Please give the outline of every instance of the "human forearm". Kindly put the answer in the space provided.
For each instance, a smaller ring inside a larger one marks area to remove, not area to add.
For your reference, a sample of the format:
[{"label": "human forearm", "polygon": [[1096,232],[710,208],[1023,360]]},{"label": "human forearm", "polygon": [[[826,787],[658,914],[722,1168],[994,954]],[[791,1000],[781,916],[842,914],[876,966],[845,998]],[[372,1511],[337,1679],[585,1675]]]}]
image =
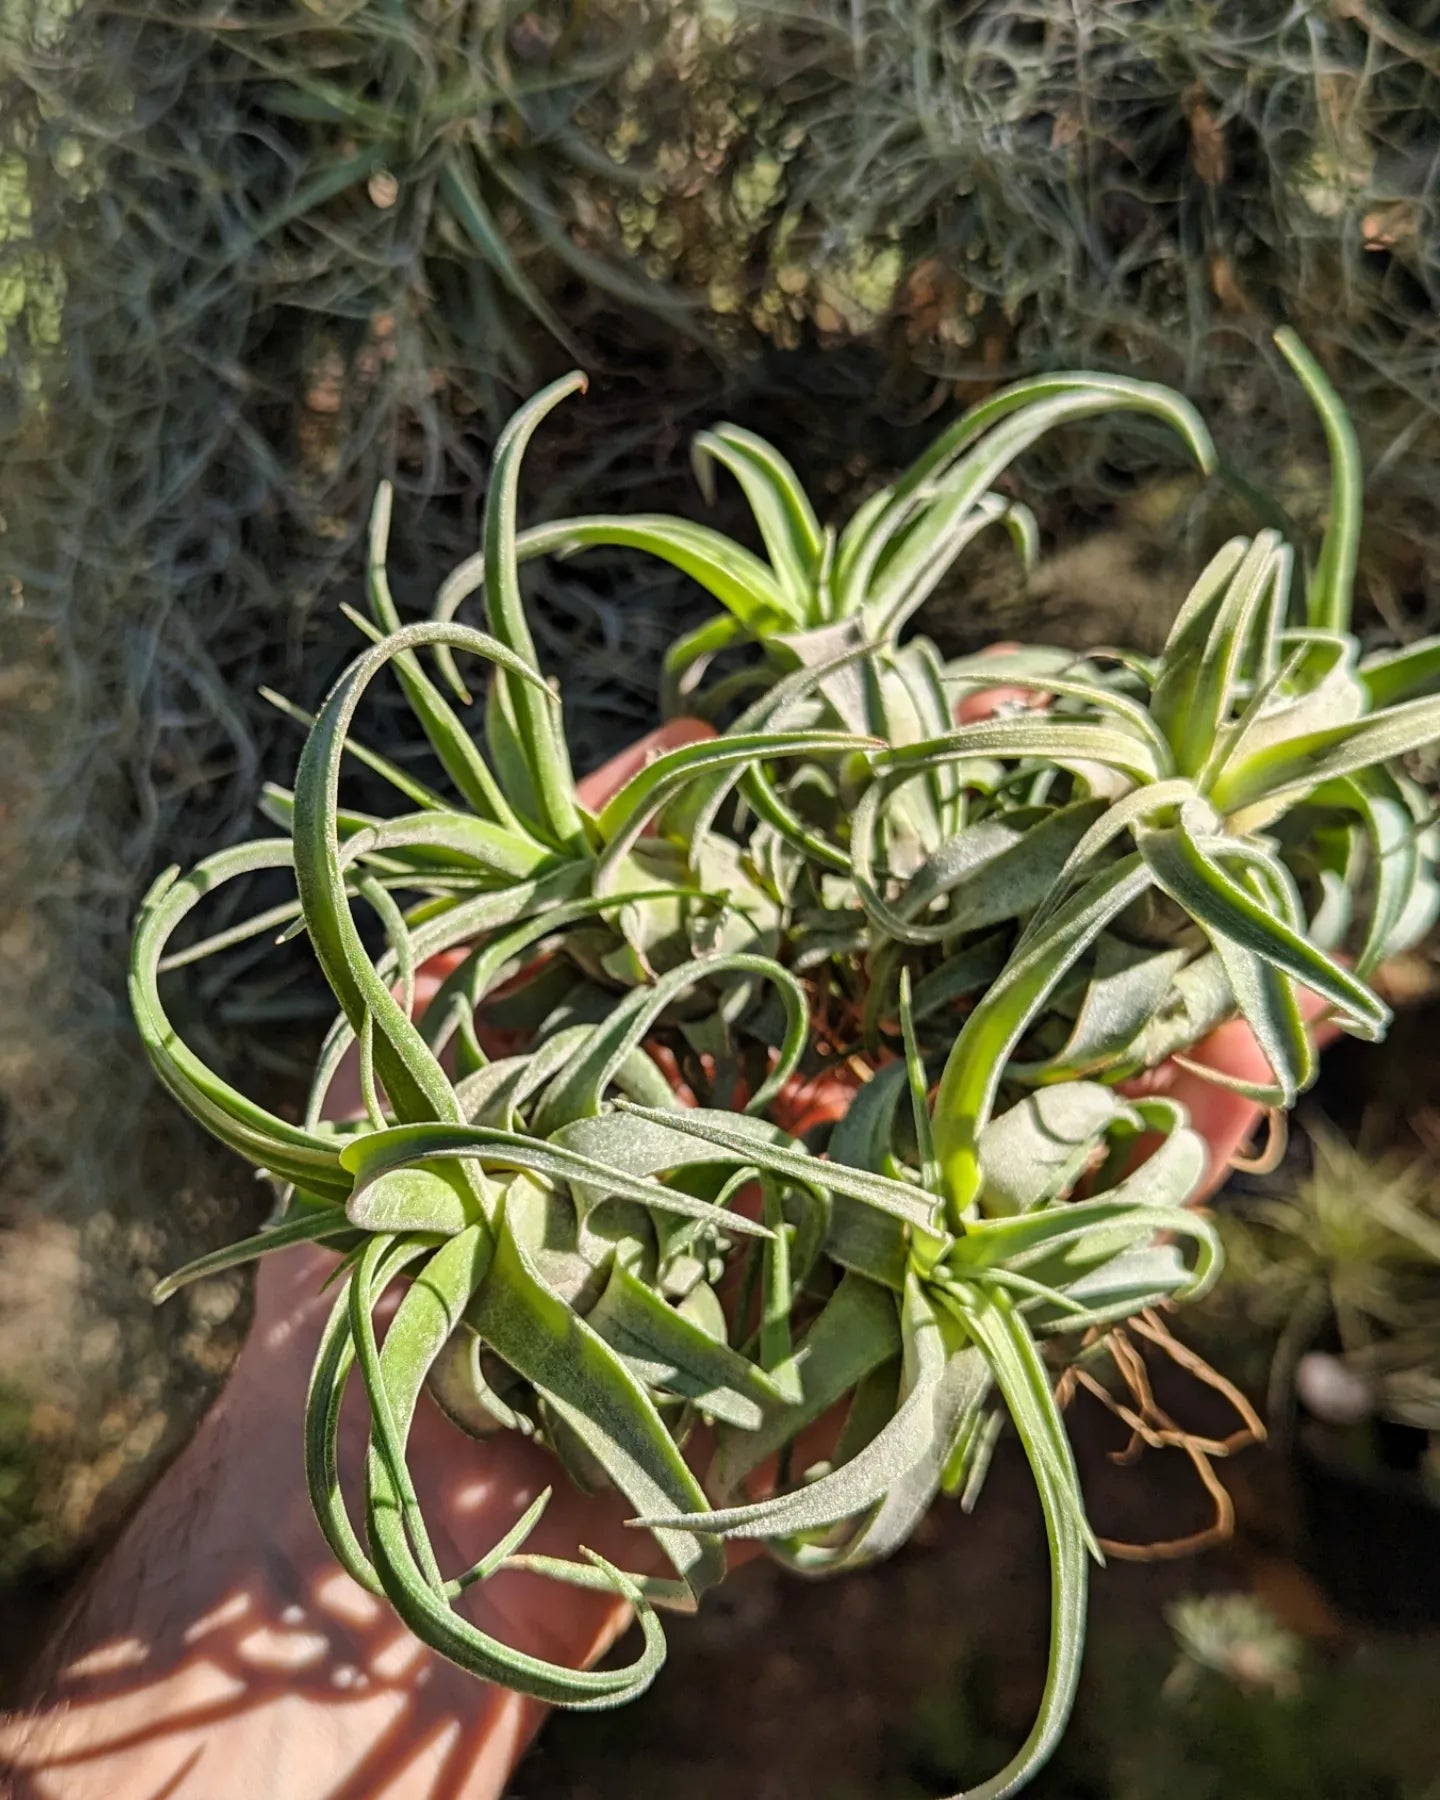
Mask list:
[{"label": "human forearm", "polygon": [[[542,1708],[468,1676],[415,1642],[390,1609],[339,1571],[310,1513],[295,1434],[315,1334],[329,1301],[318,1297],[323,1260],[301,1253],[266,1271],[254,1330],[227,1389],[130,1525],[33,1674],[28,1703],[0,1728],[0,1757],[16,1800],[147,1800],[159,1794],[207,1800],[316,1800],[322,1795],[484,1800],[502,1791],[506,1776],[543,1715]],[[450,1540],[436,1547],[459,1567],[492,1543],[555,1472],[542,1453],[516,1439],[457,1447],[454,1429],[428,1410],[418,1419],[414,1447],[420,1477],[442,1493]],[[475,1592],[476,1621],[537,1654],[579,1664],[598,1655],[625,1617],[605,1596],[575,1593],[523,1576],[501,1576]],[[546,1547],[571,1555],[579,1535],[594,1544],[619,1524],[562,1488],[540,1530]],[[364,1420],[358,1413],[342,1422],[341,1462],[353,1467],[364,1448]]]}]

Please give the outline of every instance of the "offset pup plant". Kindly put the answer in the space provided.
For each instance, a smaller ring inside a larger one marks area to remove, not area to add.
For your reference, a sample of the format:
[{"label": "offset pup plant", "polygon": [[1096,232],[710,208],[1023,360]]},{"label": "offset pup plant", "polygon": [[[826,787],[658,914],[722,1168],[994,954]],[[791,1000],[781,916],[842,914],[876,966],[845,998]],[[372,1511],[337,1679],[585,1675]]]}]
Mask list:
[{"label": "offset pup plant", "polygon": [[[822,947],[851,925],[871,953],[849,1005],[862,1008],[872,1048],[877,1018],[893,1007],[900,965],[912,966],[919,1020],[992,981],[1012,943],[994,931],[1051,911],[1128,845],[1140,860],[1111,896],[1121,931],[1101,924],[1089,981],[1072,976],[1040,1034],[1029,1078],[1132,1073],[1185,1050],[1238,1007],[1256,1032],[1277,1077],[1265,1098],[1288,1105],[1314,1072],[1293,996],[1296,981],[1322,996],[1351,1030],[1376,1036],[1386,1014],[1362,978],[1425,931],[1435,912],[1437,840],[1428,799],[1396,763],[1440,730],[1440,645],[1433,641],[1364,659],[1348,627],[1363,494],[1358,452],[1338,397],[1293,333],[1277,337],[1319,410],[1332,454],[1331,521],[1297,610],[1290,596],[1294,552],[1273,530],[1225,544],[1200,576],[1157,659],[1114,648],[1083,656],[1041,647],[945,664],[925,639],[897,640],[908,615],[987,521],[1017,513],[987,490],[1006,462],[1047,427],[1114,408],[1143,411],[1175,427],[1204,468],[1214,461],[1207,432],[1183,401],[1151,385],[1083,374],[1017,384],[966,415],[892,487],[869,501],[828,551],[795,474],[774,451],[724,427],[705,441],[745,483],[771,566],[724,540],[684,521],[586,519],[535,528],[520,538],[521,555],[607,543],[639,544],[694,574],[728,610],[692,634],[671,672],[696,681],[715,650],[750,634],[762,638],[762,660],[716,684],[722,708],[741,681],[765,685],[740,726],[869,731],[891,747],[847,783],[845,762],[746,771],[742,789],[759,822],[751,854],[796,859],[814,880],[797,909]],[[954,729],[957,704],[993,685],[1031,690],[1040,704]],[[450,617],[476,577],[462,568],[442,588],[436,616]],[[694,796],[675,822],[695,823],[701,843],[713,812]],[[792,593],[800,627],[775,624],[776,593]],[[1327,953],[1346,949],[1354,972]],[[816,546],[804,566],[796,543]],[[1200,933],[1213,953],[1192,954]]]},{"label": "offset pup plant", "polygon": [[[1034,528],[990,483],[1040,431],[1119,405],[1167,420],[1207,466],[1209,439],[1186,403],[1149,385],[1084,374],[1021,384],[979,407],[837,538],[821,530],[791,471],[762,441],[722,428],[701,445],[746,485],[770,563],[684,521],[600,519],[516,529],[519,459],[538,422],[582,381],[557,382],[518,414],[498,446],[480,554],[445,583],[431,622],[402,625],[384,579],[389,495],[375,509],[364,649],[308,725],[293,790],[267,789],[265,808],[283,832],[157,880],[138,921],[132,989],[139,1028],[160,1077],[192,1114],[277,1184],[276,1221],[161,1287],[307,1240],[338,1250],[337,1297],[316,1361],[303,1437],[311,1496],[335,1557],[429,1644],[473,1672],[561,1705],[611,1705],[643,1690],[664,1656],[656,1607],[691,1607],[724,1573],[724,1540],[747,1536],[806,1573],[840,1572],[894,1550],[942,1490],[975,1503],[1002,1422],[1012,1420],[1035,1478],[1050,1544],[1054,1620],[1045,1697],[1025,1746],[978,1796],[1015,1792],[1053,1748],[1074,1699],[1093,1540],[1054,1390],[1127,1317],[1204,1291],[1220,1269],[1213,1228],[1186,1205],[1204,1178],[1207,1148],[1171,1099],[1127,1097],[1121,1082],[1186,1052],[1227,1017],[1248,1020],[1274,1074],[1250,1095],[1287,1105],[1315,1072],[1297,991],[1309,988],[1348,1031],[1377,1037],[1388,1016],[1366,977],[1435,916],[1435,838],[1426,801],[1396,760],[1440,733],[1440,646],[1362,662],[1346,627],[1359,510],[1359,471],[1339,403],[1303,349],[1284,345],[1322,412],[1335,456],[1332,516],[1298,622],[1290,617],[1291,552],[1272,532],[1225,547],[1196,584],[1160,657],[1040,650],[955,665],[900,629],[966,543],[1004,518],[1028,555]],[[596,543],[632,544],[687,568],[728,608],[671,654],[670,698],[703,710],[721,729],[654,757],[597,810],[581,804],[566,751],[561,700],[539,669],[518,586],[524,558]],[[442,1570],[407,1466],[406,1438],[425,1387],[463,1432],[518,1431],[546,1443],[574,1481],[620,1490],[670,1567],[665,1577],[527,1552],[542,1499],[470,1570]],[[179,1038],[160,997],[164,971],[276,926],[307,933],[340,1006],[298,1126],[238,1094]],[[636,1609],[643,1641],[627,1667],[583,1672],[527,1656],[474,1628],[454,1605],[468,1586],[515,1567],[622,1594]],[[352,730],[367,685],[390,668],[454,794],[443,794],[367,749]],[[296,898],[238,928],[171,949],[191,912],[221,884],[276,867],[294,869]],[[341,1397],[357,1370],[372,1418],[363,1527],[345,1509],[334,1453]],[[401,796],[390,817],[340,805],[344,758],[361,760]],[[797,1082],[827,1077],[851,1096],[842,1117],[795,1137]],[[458,650],[490,666],[483,751],[463,721]],[[325,1103],[347,1057],[358,1063],[363,1116],[332,1123]],[[975,695],[996,682],[1031,699],[976,719]],[[444,974],[424,1012],[414,1005],[418,969]],[[480,590],[487,632],[454,616]],[[740,651],[740,665],[706,683],[714,656]],[[399,1307],[382,1333],[376,1309],[399,1286]]]}]

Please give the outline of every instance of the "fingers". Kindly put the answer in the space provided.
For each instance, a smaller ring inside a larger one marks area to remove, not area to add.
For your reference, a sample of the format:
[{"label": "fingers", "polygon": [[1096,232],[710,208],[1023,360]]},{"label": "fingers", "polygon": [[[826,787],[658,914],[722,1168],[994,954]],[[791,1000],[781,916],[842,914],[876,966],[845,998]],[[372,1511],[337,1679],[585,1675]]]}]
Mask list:
[{"label": "fingers", "polygon": [[[1252,1140],[1266,1107],[1173,1063],[1167,1063],[1121,1086],[1121,1091],[1133,1096],[1161,1093],[1185,1106],[1193,1128],[1205,1139],[1210,1153],[1205,1179],[1194,1199],[1206,1200],[1225,1182],[1233,1158]],[[1190,1051],[1187,1060],[1226,1078],[1261,1085],[1274,1081],[1273,1073],[1247,1022],[1235,1017],[1219,1027]],[[1339,1036],[1338,1027],[1325,1016],[1326,1002],[1308,989],[1299,989],[1299,1004],[1318,1051]]]},{"label": "fingers", "polygon": [[579,782],[576,789],[578,797],[587,808],[596,809],[602,806],[653,759],[666,751],[711,738],[716,735],[713,727],[701,720],[682,716],[668,721],[613,757]]},{"label": "fingers", "polygon": [[[1035,708],[1048,706],[1048,697],[1035,689],[1010,685],[998,685],[992,688],[978,689],[968,694],[958,702],[955,708],[956,723],[963,725],[980,722],[991,717],[1003,706],[1016,703]],[[988,656],[1006,654],[1022,649],[1022,645],[1012,641],[1003,641],[988,646],[979,654]]]}]

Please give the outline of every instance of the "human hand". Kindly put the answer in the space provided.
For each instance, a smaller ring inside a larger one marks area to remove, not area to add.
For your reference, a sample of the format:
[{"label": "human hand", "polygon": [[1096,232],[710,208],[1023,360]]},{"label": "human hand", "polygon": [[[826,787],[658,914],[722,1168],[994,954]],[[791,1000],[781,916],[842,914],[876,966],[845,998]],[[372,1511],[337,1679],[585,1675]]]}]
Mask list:
[{"label": "human hand", "polygon": [[[313,1358],[334,1297],[321,1291],[335,1257],[306,1247],[261,1261],[252,1328],[223,1394],[117,1543],[44,1660],[29,1713],[0,1726],[0,1759],[20,1800],[342,1800],[493,1800],[538,1727],[544,1707],[468,1674],[416,1641],[384,1601],[364,1591],[337,1567],[310,1510],[298,1434]],[[511,1432],[477,1445],[427,1403],[418,1408],[408,1449],[442,1565],[470,1567],[548,1485],[555,1495],[526,1549],[573,1560],[584,1543],[623,1566],[648,1572],[649,1537],[623,1529],[629,1509],[617,1494],[584,1496],[562,1477],[549,1454]],[[596,1660],[627,1622],[627,1608],[613,1597],[505,1571],[470,1589],[459,1604],[472,1623],[530,1654],[581,1667]],[[710,734],[699,722],[679,720],[648,736],[579,785],[582,800],[598,806],[656,752]],[[369,1422],[357,1391],[343,1409],[338,1450],[341,1480],[356,1517]],[[330,1096],[331,1117],[359,1110],[358,1071],[342,1068]],[[431,999],[446,971],[432,965],[417,978],[417,1007]]]}]

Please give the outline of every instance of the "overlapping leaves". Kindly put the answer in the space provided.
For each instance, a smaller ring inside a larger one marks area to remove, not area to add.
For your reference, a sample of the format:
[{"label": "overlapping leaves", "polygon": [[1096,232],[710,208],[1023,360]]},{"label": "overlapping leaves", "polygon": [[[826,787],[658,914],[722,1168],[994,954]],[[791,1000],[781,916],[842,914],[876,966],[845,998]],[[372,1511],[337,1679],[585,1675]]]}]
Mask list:
[{"label": "overlapping leaves", "polygon": [[[751,862],[785,874],[797,963],[864,957],[842,1003],[864,1016],[854,1047],[896,1044],[894,1003],[901,968],[912,971],[921,1030],[933,1043],[953,1040],[958,1004],[992,978],[1003,955],[1043,948],[1054,915],[1126,855],[1139,854],[1145,875],[1080,949],[1016,1057],[1033,1081],[1129,1073],[1187,1049],[1230,1012],[1241,1011],[1264,1047],[1274,1079],[1254,1093],[1288,1105],[1314,1074],[1298,993],[1307,988],[1353,1033],[1378,1036],[1387,1010],[1365,983],[1381,962],[1421,937],[1437,913],[1437,837],[1427,796],[1404,772],[1404,758],[1440,735],[1440,653],[1428,644],[1362,661],[1348,627],[1362,488],[1353,435],[1327,379],[1290,333],[1280,343],[1319,409],[1334,456],[1331,518],[1300,603],[1291,597],[1293,552],[1272,530],[1225,544],[1202,573],[1154,661],[1115,651],[1087,658],[1034,649],[946,665],[923,639],[898,640],[901,627],[972,533],[1006,511],[988,484],[1039,432],[1112,406],[1148,413],[1175,428],[1206,467],[1209,443],[1190,411],[1163,391],[1106,377],[1066,376],[1017,384],[970,413],[834,539],[825,537],[788,464],[759,440],[727,427],[700,440],[697,459],[729,469],[751,500],[769,564],[697,527],[661,520],[577,520],[536,528],[516,540],[523,555],[622,541],[685,566],[728,610],[677,648],[670,673],[703,711],[705,666],[743,637],[759,638],[772,667],[742,722],[870,734],[887,746],[863,766],[806,759],[745,775]],[[679,848],[715,814],[683,805],[660,824]],[[973,717],[977,697],[997,684],[1032,697],[992,718]],[[443,594],[438,617],[451,617],[467,585],[459,580]],[[736,689],[728,675],[714,686],[714,705]]]},{"label": "overlapping leaves", "polygon": [[[1027,1744],[980,1795],[1013,1793],[1053,1748],[1076,1689],[1092,1539],[1052,1384],[1055,1369],[1135,1311],[1201,1291],[1219,1270],[1214,1232],[1186,1203],[1205,1170],[1205,1148],[1170,1102],[1120,1099],[1117,1080],[1178,1054],[1237,1012],[1249,1022],[1273,1072],[1260,1096],[1288,1103],[1314,1072],[1302,988],[1358,1036],[1383,1032],[1387,1015],[1367,977],[1434,918],[1436,831],[1402,758],[1440,733],[1440,655],[1427,645],[1362,663],[1346,631],[1360,488],[1340,404],[1301,348],[1286,341],[1336,452],[1332,516],[1300,609],[1290,602],[1291,551],[1270,531],[1223,547],[1197,582],[1158,659],[1034,649],[950,664],[901,629],[980,529],[1005,522],[1028,557],[1034,525],[991,485],[1039,433],[1117,407],[1168,423],[1208,467],[1205,429],[1181,400],[1145,384],[1079,374],[1017,384],[964,417],[839,535],[821,526],[789,466],[758,437],[722,426],[696,446],[701,469],[728,469],[753,506],[763,559],[698,526],[641,516],[516,527],[519,462],[532,431],[581,381],[558,382],[525,407],[499,442],[480,553],[444,584],[431,623],[404,626],[385,582],[388,493],[373,520],[364,649],[308,726],[293,790],[269,789],[264,806],[283,833],[159,879],[137,928],[132,990],[139,1027],[162,1081],[201,1122],[278,1184],[277,1223],[164,1284],[308,1240],[344,1257],[310,1392],[304,1442],[311,1497],[336,1559],[432,1645],[473,1672],[566,1705],[611,1705],[643,1689],[664,1653],[654,1606],[693,1606],[722,1573],[724,1539],[752,1535],[803,1572],[838,1572],[894,1550],[941,1491],[975,1503],[1000,1423],[1014,1422],[1042,1500],[1053,1571],[1053,1628],[1046,1694]],[[629,546],[676,562],[725,607],[671,652],[670,697],[703,706],[724,729],[656,756],[597,808],[584,804],[524,614],[521,563],[598,544]],[[546,1442],[574,1480],[619,1488],[670,1568],[665,1577],[529,1552],[540,1501],[471,1570],[442,1570],[407,1464],[408,1433],[425,1386],[463,1432],[518,1431]],[[299,1125],[254,1105],[179,1037],[161,998],[162,973],[275,926],[306,931],[339,1005]],[[625,1668],[585,1673],[529,1657],[475,1629],[454,1601],[504,1567],[623,1594],[643,1623],[640,1653]],[[397,679],[437,766],[435,786],[371,753],[353,731],[368,685]],[[170,947],[202,900],[231,881],[288,868],[297,894],[246,925]],[[357,1371],[371,1415],[362,1522],[346,1511],[335,1458],[340,1401]],[[796,1081],[843,1077],[853,1097],[823,1140],[781,1128]],[[342,805],[345,759],[358,759],[400,796],[391,817]],[[459,651],[489,666],[483,750],[466,724]],[[361,1116],[330,1122],[341,1071],[357,1078]],[[759,656],[705,684],[714,659],[748,643]],[[700,1421],[716,1427],[709,1465],[692,1472]],[[422,1010],[416,983],[440,959],[439,990]],[[455,620],[482,593],[486,631]]]}]

